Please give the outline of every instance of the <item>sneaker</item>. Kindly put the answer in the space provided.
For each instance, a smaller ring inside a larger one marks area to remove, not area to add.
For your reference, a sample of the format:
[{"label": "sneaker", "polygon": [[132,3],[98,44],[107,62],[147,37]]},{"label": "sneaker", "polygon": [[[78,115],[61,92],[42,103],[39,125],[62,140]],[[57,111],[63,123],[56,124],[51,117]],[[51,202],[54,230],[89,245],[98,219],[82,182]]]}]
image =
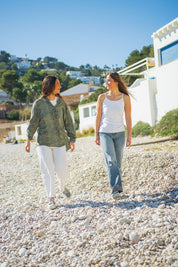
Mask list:
[{"label": "sneaker", "polygon": [[52,199],[50,200],[48,206],[49,204],[49,209],[53,210],[54,209],[56,208],[56,205],[54,200]]},{"label": "sneaker", "polygon": [[123,189],[121,185],[118,189],[119,194],[120,193],[123,192]]},{"label": "sneaker", "polygon": [[121,194],[117,191],[115,191],[115,193],[114,191],[112,195],[114,200],[117,200],[121,198]]},{"label": "sneaker", "polygon": [[68,199],[71,195],[71,193],[70,192],[66,187],[63,192],[63,193]]}]

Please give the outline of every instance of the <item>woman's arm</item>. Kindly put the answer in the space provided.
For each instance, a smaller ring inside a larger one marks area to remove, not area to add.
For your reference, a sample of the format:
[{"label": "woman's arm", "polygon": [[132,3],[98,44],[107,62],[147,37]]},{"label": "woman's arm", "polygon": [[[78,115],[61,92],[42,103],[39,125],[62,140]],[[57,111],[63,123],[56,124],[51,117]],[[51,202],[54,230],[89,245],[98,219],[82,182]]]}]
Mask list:
[{"label": "woman's arm", "polygon": [[29,152],[30,152],[30,139],[31,141],[33,137],[35,132],[36,132],[38,126],[39,120],[39,116],[38,112],[37,103],[34,103],[32,107],[31,117],[30,120],[27,130],[27,142],[25,148],[26,151]]},{"label": "woman's arm", "polygon": [[95,129],[95,142],[97,145],[101,145],[99,143],[99,134],[98,136],[99,128],[101,123],[102,113],[102,106],[105,96],[106,95],[102,94],[100,95],[99,96],[97,101],[96,114]]},{"label": "woman's arm", "polygon": [[125,117],[126,123],[128,134],[127,140],[126,142],[126,146],[130,146],[131,145],[132,131],[132,126],[131,111],[131,104],[130,97],[128,95],[124,95],[124,103]]},{"label": "woman's arm", "polygon": [[25,148],[26,152],[30,152],[30,140],[31,139],[27,138],[27,142]]},{"label": "woman's arm", "polygon": [[73,121],[68,108],[65,102],[64,103],[65,106],[64,111],[64,121],[65,129],[69,138],[70,138],[70,147],[72,151],[74,150],[75,146],[74,144],[76,140],[76,133],[74,127]]}]

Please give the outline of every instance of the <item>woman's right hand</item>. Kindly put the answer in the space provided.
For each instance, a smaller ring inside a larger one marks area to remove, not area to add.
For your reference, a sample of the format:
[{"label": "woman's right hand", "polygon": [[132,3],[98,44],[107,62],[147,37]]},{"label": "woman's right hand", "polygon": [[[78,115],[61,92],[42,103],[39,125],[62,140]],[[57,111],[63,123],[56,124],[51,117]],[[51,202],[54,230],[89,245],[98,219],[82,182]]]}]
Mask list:
[{"label": "woman's right hand", "polygon": [[25,147],[26,152],[30,152],[30,141],[27,137],[27,143]]},{"label": "woman's right hand", "polygon": [[96,145],[100,145],[99,138],[99,136],[96,136],[95,141]]}]

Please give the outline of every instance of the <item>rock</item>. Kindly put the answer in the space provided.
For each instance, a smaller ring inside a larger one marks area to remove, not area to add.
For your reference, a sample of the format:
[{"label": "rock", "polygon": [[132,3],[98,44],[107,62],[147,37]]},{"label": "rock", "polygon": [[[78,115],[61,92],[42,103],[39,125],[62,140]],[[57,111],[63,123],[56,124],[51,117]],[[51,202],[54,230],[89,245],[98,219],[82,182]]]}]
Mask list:
[{"label": "rock", "polygon": [[25,255],[27,251],[26,248],[21,248],[19,251],[19,256],[21,256],[21,257]]},{"label": "rock", "polygon": [[132,221],[128,218],[121,218],[118,223],[122,225],[125,224],[130,224],[131,222]]},{"label": "rock", "polygon": [[2,262],[0,266],[3,267],[9,267],[9,266],[8,262],[4,262],[3,264]]},{"label": "rock", "polygon": [[177,211],[178,209],[178,203],[175,203],[174,206],[176,209]]},{"label": "rock", "polygon": [[44,231],[39,231],[37,234],[38,237],[40,237],[44,235],[45,234]]},{"label": "rock", "polygon": [[161,204],[161,206],[160,204],[158,208],[160,209],[164,209],[166,205],[165,204]]},{"label": "rock", "polygon": [[133,244],[134,242],[134,244],[139,242],[140,238],[139,234],[137,232],[133,232],[129,235],[129,239]]},{"label": "rock", "polygon": [[120,267],[130,267],[129,263],[125,261],[124,261],[120,263]]}]

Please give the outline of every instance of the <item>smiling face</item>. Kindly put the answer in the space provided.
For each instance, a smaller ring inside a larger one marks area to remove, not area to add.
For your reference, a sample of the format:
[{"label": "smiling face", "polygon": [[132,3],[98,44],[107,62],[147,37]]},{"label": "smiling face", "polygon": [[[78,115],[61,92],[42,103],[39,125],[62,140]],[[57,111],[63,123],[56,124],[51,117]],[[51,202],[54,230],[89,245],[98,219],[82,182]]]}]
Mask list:
[{"label": "smiling face", "polygon": [[53,92],[51,93],[55,94],[53,95],[60,94],[61,85],[59,79],[56,79],[55,84],[55,86]]},{"label": "smiling face", "polygon": [[107,75],[106,80],[106,86],[108,90],[110,90],[117,87],[118,89],[118,82],[115,82],[114,79],[111,78],[110,75]]}]

